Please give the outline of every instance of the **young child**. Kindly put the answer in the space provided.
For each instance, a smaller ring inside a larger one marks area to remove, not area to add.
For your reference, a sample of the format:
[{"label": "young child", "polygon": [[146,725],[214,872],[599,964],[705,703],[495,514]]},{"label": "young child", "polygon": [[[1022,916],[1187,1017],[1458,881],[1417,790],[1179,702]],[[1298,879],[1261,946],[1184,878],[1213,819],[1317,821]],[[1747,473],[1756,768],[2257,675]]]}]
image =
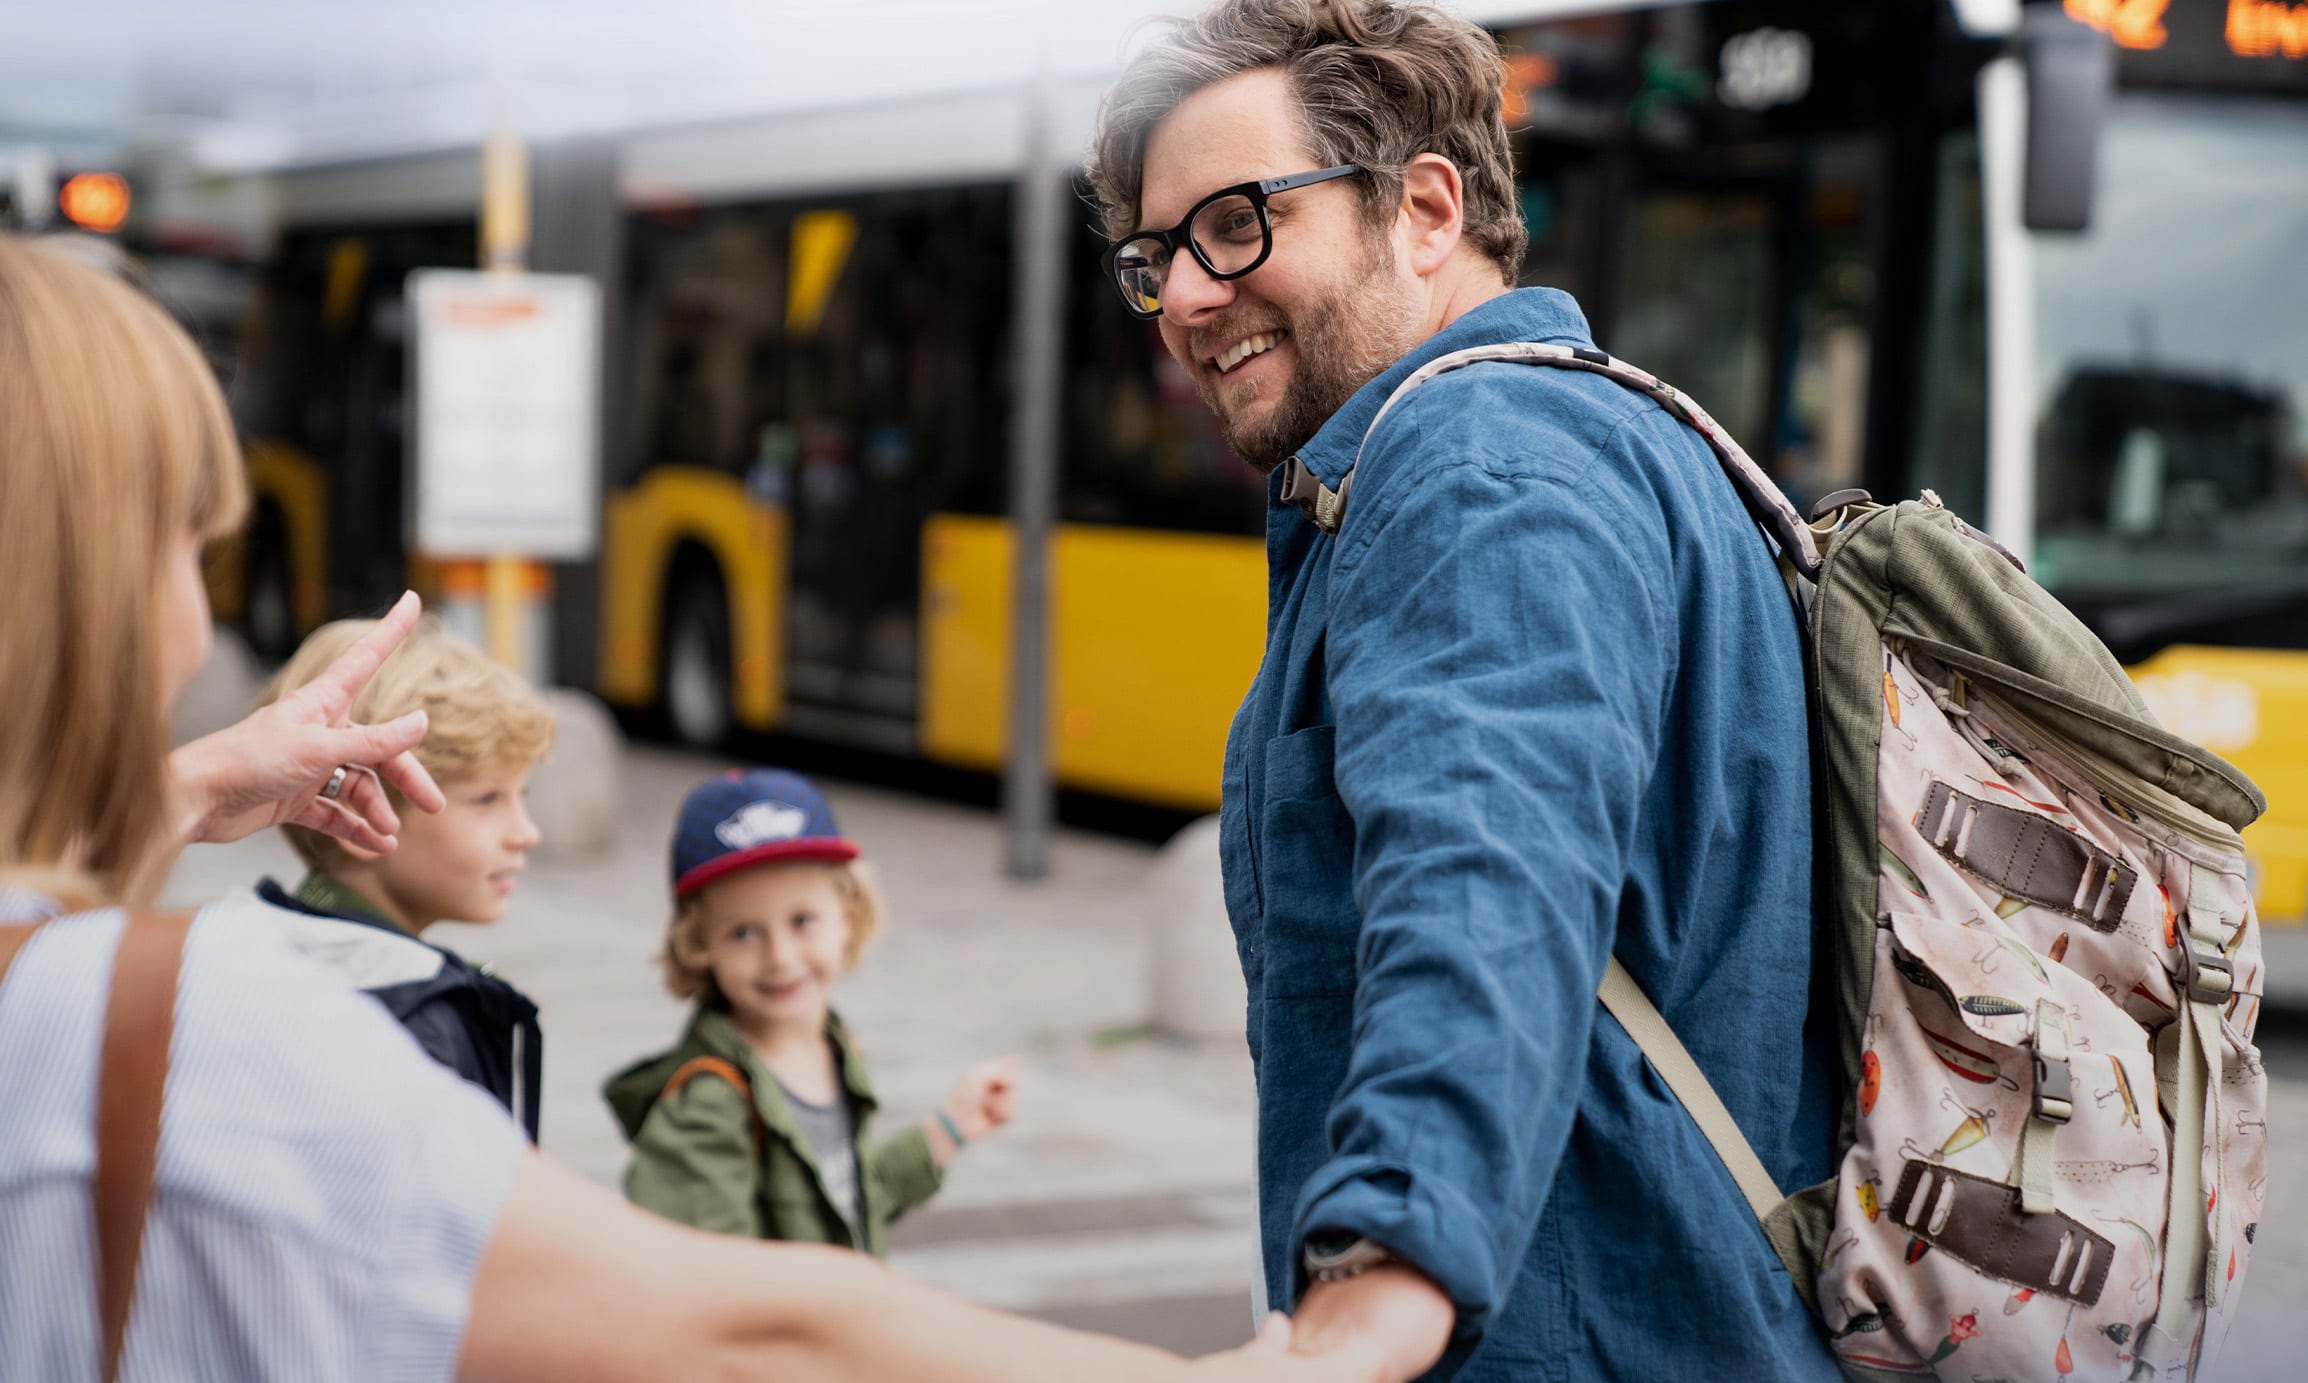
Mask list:
[{"label": "young child", "polygon": [[830,990],[880,925],[883,907],[856,845],[841,835],[829,806],[811,783],[794,773],[732,770],[695,788],[682,805],[673,843],[675,911],[660,958],[669,990],[698,1004],[679,1046],[612,1077],[603,1090],[635,1149],[624,1187],[632,1202],[698,1228],[753,1237],[846,1245],[880,1256],[887,1224],[937,1191],[943,1168],[960,1147],[1010,1120],[1017,1060],[1009,1057],[972,1068],[934,1114],[878,1143],[866,1131],[876,1105],[860,1054],[830,1006]]},{"label": "young child", "polygon": [[[503,1103],[537,1139],[542,1040],[535,1005],[516,988],[420,935],[439,920],[482,923],[498,921],[539,832],[525,806],[527,776],[552,746],[556,723],[543,701],[521,678],[428,620],[384,663],[349,710],[356,723],[381,723],[422,709],[429,730],[414,754],[444,792],[448,806],[437,815],[414,810],[387,784],[402,823],[395,852],[373,855],[313,829],[291,824],[280,828],[309,871],[293,893],[268,877],[257,886],[260,898],[292,914],[294,941],[305,953],[339,968],[405,1025],[429,1054]],[[315,630],[274,681],[270,695],[275,700],[310,681],[375,625],[373,620],[347,620]]]}]

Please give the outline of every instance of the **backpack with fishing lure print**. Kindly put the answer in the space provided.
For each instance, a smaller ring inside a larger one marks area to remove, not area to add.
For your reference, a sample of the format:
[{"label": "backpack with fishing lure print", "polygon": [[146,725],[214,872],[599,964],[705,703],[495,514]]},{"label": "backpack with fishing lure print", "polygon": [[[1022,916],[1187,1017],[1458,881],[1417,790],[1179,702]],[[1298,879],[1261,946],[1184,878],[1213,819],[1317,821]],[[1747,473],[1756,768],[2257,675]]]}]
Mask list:
[{"label": "backpack with fishing lure print", "polygon": [[[2004,550],[1932,497],[1884,506],[1853,490],[1828,497],[1807,523],[1719,425],[1674,388],[1596,350],[1526,342],[1453,352],[1412,374],[1386,404],[1446,371],[1497,360],[1591,371],[1650,397],[1706,439],[1752,515],[1770,536],[1808,628],[1820,879],[1844,1087],[1835,1179],[1807,1188],[1777,1188],[1664,1019],[1614,959],[1600,994],[1723,1157],[1851,1378],[2173,1379],[2194,1377],[2224,1336],[2248,1264],[2266,1184],[2266,1077],[2252,1037],[2261,1003],[2262,953],[2239,831],[2266,807],[2256,787],[2219,757],[2159,729],[2115,659]],[[1293,458],[1282,493],[1333,535],[1344,519],[1353,472],[1331,490]]]}]

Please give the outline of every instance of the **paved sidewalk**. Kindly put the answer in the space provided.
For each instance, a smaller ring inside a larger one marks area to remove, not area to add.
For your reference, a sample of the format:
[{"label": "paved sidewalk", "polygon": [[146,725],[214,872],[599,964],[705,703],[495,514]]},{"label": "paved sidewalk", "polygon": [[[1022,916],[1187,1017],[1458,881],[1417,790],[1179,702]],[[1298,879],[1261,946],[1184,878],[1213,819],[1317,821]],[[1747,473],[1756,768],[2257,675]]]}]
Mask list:
[{"label": "paved sidewalk", "polygon": [[[1238,1043],[1177,1044],[1148,1034],[1149,948],[1139,886],[1156,854],[1149,846],[1061,832],[1049,881],[1023,885],[1001,876],[999,817],[981,810],[829,783],[843,828],[863,844],[891,903],[891,921],[836,999],[870,1056],[887,1126],[928,1111],[969,1063],[1013,1051],[1025,1057],[1018,1116],[1011,1127],[964,1152],[940,1197],[897,1228],[892,1262],[912,1275],[980,1300],[1077,1324],[1120,1327],[1178,1348],[1209,1349],[1247,1339],[1252,1266],[1251,1091],[1248,1056]],[[663,992],[651,960],[668,914],[667,838],[680,795],[724,762],[643,746],[626,755],[621,833],[613,852],[576,859],[540,853],[498,925],[442,926],[427,936],[494,967],[540,1003],[546,1039],[542,1145],[592,1178],[614,1185],[625,1163],[625,1145],[597,1092],[605,1075],[677,1038],[686,1009]],[[171,903],[215,897],[269,872],[293,885],[299,866],[284,844],[269,832],[245,843],[190,850],[170,882]]]}]

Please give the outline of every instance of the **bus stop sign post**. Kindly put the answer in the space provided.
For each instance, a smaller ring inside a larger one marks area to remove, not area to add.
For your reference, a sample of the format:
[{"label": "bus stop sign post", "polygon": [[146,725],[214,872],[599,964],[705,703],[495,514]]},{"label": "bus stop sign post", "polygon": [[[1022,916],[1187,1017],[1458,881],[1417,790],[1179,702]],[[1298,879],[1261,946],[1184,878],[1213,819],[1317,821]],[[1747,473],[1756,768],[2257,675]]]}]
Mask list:
[{"label": "bus stop sign post", "polygon": [[492,140],[484,160],[483,271],[425,270],[411,275],[416,416],[415,546],[431,554],[482,554],[479,611],[471,607],[472,582],[452,582],[446,613],[453,627],[482,636],[493,657],[541,684],[549,667],[541,560],[587,560],[598,550],[596,391],[602,310],[598,285],[587,276],[526,274],[528,178],[525,152],[517,139],[503,133]]},{"label": "bus stop sign post", "polygon": [[[482,268],[501,274],[517,274],[525,269],[529,236],[529,171],[526,144],[500,125],[485,145],[483,157]],[[528,598],[532,585],[527,561],[500,551],[486,557],[484,588],[488,649],[495,660],[520,672],[533,683],[541,684],[550,662],[550,652],[538,647],[533,662],[529,656],[534,643],[541,642],[545,625]],[[525,617],[535,623],[539,640],[523,639]]]}]

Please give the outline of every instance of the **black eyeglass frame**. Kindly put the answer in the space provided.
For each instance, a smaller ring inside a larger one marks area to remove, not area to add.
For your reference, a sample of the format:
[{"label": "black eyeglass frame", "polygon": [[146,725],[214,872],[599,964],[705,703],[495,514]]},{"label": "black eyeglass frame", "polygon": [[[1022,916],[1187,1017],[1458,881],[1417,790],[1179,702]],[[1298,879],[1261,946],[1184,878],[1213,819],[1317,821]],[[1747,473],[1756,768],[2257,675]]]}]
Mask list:
[{"label": "black eyeglass frame", "polygon": [[[1161,316],[1160,300],[1151,312],[1137,306],[1137,296],[1122,283],[1117,259],[1125,246],[1144,240],[1157,240],[1174,260],[1182,244],[1212,280],[1224,282],[1244,277],[1260,268],[1272,254],[1274,241],[1267,200],[1272,195],[1337,179],[1365,171],[1360,164],[1348,163],[1296,174],[1248,181],[1218,189],[1193,205],[1183,219],[1168,230],[1140,229],[1110,243],[1104,256],[1108,279],[1123,299],[1127,311],[1141,320],[1153,320]],[[1261,250],[1247,265],[1232,271],[1220,271],[1189,232],[1194,220],[1210,205],[1231,196],[1245,196],[1256,212],[1261,233]]]}]

